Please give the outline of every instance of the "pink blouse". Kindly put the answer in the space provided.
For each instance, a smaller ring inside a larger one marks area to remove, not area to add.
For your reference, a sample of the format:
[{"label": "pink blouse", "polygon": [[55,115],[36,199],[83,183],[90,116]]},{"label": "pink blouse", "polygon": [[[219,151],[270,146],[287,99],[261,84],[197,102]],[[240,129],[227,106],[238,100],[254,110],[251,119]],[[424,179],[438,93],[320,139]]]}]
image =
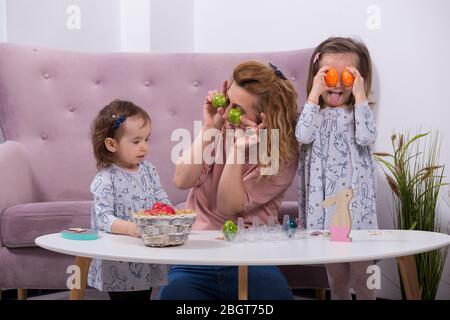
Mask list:
[{"label": "pink blouse", "polygon": [[196,184],[191,190],[188,196],[187,203],[187,207],[196,211],[197,215],[197,219],[193,226],[194,230],[220,230],[226,220],[233,220],[236,224],[239,217],[243,217],[246,226],[251,225],[254,216],[258,216],[261,223],[267,224],[269,216],[273,216],[277,219],[279,210],[286,191],[291,184],[297,173],[298,163],[298,159],[296,158],[284,165],[280,162],[280,167],[278,173],[267,178],[267,176],[260,176],[260,168],[254,164],[243,164],[242,179],[245,191],[243,212],[232,215],[224,215],[219,212],[217,208],[217,193],[219,181],[225,166],[224,164],[219,164],[215,163],[210,165],[204,164],[202,173]]}]

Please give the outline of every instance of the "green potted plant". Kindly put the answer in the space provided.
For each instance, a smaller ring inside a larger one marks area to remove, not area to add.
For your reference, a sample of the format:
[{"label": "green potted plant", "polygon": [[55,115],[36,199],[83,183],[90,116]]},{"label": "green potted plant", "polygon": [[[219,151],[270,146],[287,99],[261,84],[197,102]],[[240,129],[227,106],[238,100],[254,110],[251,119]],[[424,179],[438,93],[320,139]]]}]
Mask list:
[{"label": "green potted plant", "polygon": [[[449,228],[443,226],[437,214],[437,208],[441,186],[447,185],[443,181],[445,167],[439,163],[440,144],[437,133],[426,133],[412,134],[408,132],[404,134],[395,134],[391,137],[393,153],[375,153],[375,158],[382,167],[394,197],[394,226],[398,229],[430,231],[435,232],[447,233]],[[416,255],[415,260],[422,299],[427,300],[435,298],[446,261],[447,248]],[[401,282],[402,296],[404,296],[403,284]]]}]

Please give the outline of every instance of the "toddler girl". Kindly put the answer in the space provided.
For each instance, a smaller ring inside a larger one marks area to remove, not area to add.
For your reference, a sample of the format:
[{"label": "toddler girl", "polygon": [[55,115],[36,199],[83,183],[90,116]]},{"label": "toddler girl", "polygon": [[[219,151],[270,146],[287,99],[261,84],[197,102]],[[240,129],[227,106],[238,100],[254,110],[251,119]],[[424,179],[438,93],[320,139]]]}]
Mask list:
[{"label": "toddler girl", "polygon": [[[93,229],[100,231],[138,237],[137,226],[132,221],[131,214],[141,209],[151,208],[155,202],[162,202],[170,205],[170,202],[160,183],[159,177],[154,166],[150,162],[143,160],[149,149],[148,142],[151,135],[151,120],[148,114],[143,109],[128,101],[115,100],[100,111],[92,126],[92,139],[93,149],[99,171],[91,184],[90,189],[93,194],[93,204],[91,212],[91,224]],[[141,299],[150,300],[151,286],[159,286],[166,283],[167,271],[165,266],[126,262],[118,262],[93,259],[89,273],[88,284],[102,291],[107,291],[111,299]]]}]

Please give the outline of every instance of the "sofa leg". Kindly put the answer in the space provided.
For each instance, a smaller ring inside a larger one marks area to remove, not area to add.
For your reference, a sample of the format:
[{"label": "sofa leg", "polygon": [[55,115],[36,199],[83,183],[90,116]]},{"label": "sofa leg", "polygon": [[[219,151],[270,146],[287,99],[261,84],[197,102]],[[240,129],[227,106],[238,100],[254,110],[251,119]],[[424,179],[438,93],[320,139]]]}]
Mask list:
[{"label": "sofa leg", "polygon": [[0,288],[0,300],[2,300],[2,290]]},{"label": "sofa leg", "polygon": [[18,296],[17,294],[18,301],[19,300],[26,300],[27,298],[27,289],[24,289],[21,288],[17,289]]},{"label": "sofa leg", "polygon": [[316,299],[319,300],[326,300],[326,289],[322,288],[317,288],[316,291]]}]

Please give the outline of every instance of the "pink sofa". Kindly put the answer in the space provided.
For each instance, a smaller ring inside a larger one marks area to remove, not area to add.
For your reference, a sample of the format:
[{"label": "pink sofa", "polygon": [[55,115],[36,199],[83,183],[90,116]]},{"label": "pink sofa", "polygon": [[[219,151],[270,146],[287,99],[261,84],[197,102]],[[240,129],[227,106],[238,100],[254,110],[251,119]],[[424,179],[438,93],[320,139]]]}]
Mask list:
[{"label": "pink sofa", "polygon": [[[6,142],[0,145],[0,288],[66,289],[66,267],[74,262],[73,257],[58,254],[35,247],[34,240],[37,236],[56,232],[71,226],[89,226],[90,200],[89,184],[96,171],[90,144],[89,131],[91,122],[100,108],[115,98],[128,99],[145,108],[153,118],[153,135],[148,159],[157,167],[163,184],[173,203],[186,201],[187,191],[178,190],[172,183],[174,165],[170,160],[171,148],[179,142],[170,140],[172,131],[177,128],[186,128],[193,134],[194,120],[201,120],[202,100],[209,89],[221,87],[222,80],[228,79],[234,66],[243,60],[254,59],[274,63],[292,80],[299,93],[299,106],[305,99],[305,86],[307,66],[312,50],[308,49],[287,52],[222,54],[196,54],[104,53],[94,54],[28,47],[4,43],[0,45],[0,123]],[[311,267],[283,267],[291,287],[326,287],[323,269]],[[280,214],[297,214],[296,193],[296,181],[290,188]]]}]

